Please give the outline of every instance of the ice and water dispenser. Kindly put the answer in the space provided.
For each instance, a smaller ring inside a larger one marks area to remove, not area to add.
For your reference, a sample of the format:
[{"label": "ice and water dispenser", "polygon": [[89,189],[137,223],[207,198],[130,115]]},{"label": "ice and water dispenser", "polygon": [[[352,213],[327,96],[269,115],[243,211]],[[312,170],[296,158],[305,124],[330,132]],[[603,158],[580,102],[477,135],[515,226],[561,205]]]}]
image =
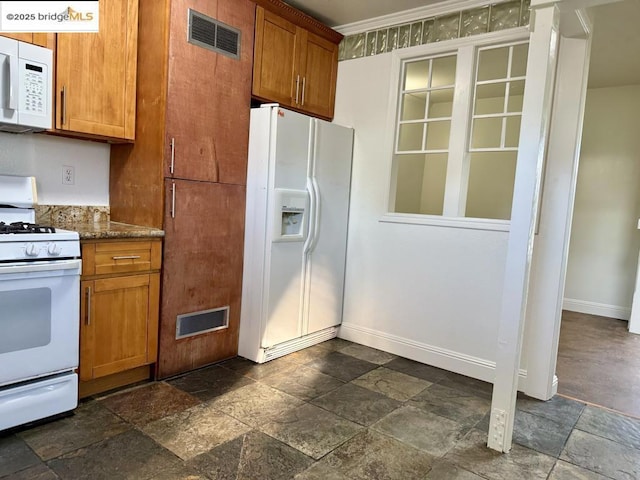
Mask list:
[{"label": "ice and water dispenser", "polygon": [[275,189],[274,202],[275,200],[274,210],[275,218],[274,218],[273,241],[304,241],[306,222],[306,213],[308,209],[308,195],[307,191],[284,189]]}]

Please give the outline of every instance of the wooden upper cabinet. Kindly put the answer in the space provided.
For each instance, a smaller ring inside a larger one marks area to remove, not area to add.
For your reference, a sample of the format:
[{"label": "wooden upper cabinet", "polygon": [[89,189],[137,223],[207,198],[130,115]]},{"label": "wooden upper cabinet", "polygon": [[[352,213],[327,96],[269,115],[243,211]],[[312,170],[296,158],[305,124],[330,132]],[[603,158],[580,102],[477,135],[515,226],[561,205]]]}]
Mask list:
[{"label": "wooden upper cabinet", "polygon": [[110,139],[133,140],[135,135],[135,106],[138,22],[138,0],[100,0],[100,33],[62,33],[57,35],[56,62],[56,129],[70,133]]},{"label": "wooden upper cabinet", "polygon": [[294,24],[258,6],[256,13],[256,29],[254,55],[253,95],[286,105],[295,105],[295,83],[299,81],[297,68],[299,41],[297,37],[298,29]]},{"label": "wooden upper cabinet", "polygon": [[338,46],[306,30],[302,36],[304,39],[300,53],[302,59],[300,63],[300,70],[304,72],[300,95],[300,107],[306,111],[324,117],[332,118],[334,112],[335,92],[337,77]]},{"label": "wooden upper cabinet", "polygon": [[260,100],[278,103],[296,110],[329,119],[333,118],[337,74],[338,44],[341,35],[323,26],[317,30],[331,38],[330,40],[295,22],[303,20],[314,25],[312,20],[280,2],[273,0],[262,0],[266,7],[258,6],[256,12],[256,29],[254,55],[254,66],[252,95]]}]

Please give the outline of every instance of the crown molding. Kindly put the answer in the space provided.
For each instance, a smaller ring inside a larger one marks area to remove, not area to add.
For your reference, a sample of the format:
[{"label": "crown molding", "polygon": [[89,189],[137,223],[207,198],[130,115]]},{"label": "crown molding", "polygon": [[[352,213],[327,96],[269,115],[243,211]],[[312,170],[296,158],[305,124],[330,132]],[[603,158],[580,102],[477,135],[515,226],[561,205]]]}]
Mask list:
[{"label": "crown molding", "polygon": [[343,37],[343,35],[335,30],[325,25],[312,17],[289,5],[279,0],[252,0],[259,6],[301,27],[326,39],[335,44],[339,44]]},{"label": "crown molding", "polygon": [[445,15],[465,10],[487,6],[491,4],[501,3],[505,0],[499,1],[475,0],[447,0],[432,5],[420,7],[395,13],[334,27],[335,30],[346,36],[386,27],[410,22],[425,18]]}]

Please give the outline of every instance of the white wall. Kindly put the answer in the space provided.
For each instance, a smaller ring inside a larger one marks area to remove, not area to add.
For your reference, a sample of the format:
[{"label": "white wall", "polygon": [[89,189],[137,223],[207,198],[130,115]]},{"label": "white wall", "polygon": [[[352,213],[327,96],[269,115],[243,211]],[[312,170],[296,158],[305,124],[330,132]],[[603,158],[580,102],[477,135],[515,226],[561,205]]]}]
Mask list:
[{"label": "white wall", "polygon": [[368,345],[485,380],[492,380],[508,232],[380,222],[389,188],[391,152],[386,150],[388,103],[391,75],[391,54],[383,54],[339,63],[335,122],[355,127],[355,135],[344,312],[340,336]]},{"label": "white wall", "polygon": [[[16,134],[0,133],[0,174],[35,176],[37,181],[38,195],[38,203],[42,205],[109,205],[109,162],[110,148],[108,144],[57,137],[41,134]],[[63,165],[73,166],[75,171],[75,185],[62,185]]]},{"label": "white wall", "polygon": [[565,291],[565,309],[628,319],[632,300],[640,240],[637,224],[640,214],[640,135],[637,128],[640,123],[640,86],[589,89],[587,95],[582,145],[579,168]]}]

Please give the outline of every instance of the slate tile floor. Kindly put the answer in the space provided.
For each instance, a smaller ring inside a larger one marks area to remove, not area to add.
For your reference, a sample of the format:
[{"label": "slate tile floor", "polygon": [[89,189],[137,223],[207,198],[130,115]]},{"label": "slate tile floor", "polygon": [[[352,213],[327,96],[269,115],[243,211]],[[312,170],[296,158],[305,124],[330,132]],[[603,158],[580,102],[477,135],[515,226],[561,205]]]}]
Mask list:
[{"label": "slate tile floor", "polygon": [[546,403],[519,397],[513,450],[505,455],[486,449],[491,387],[484,383],[355,344],[336,339],[260,366],[238,358],[166,381],[148,384],[82,403],[73,415],[34,427],[17,429],[0,435],[0,479],[109,479],[154,480],[260,479],[335,480],[340,479],[403,480],[640,479],[640,420],[557,396]]}]

